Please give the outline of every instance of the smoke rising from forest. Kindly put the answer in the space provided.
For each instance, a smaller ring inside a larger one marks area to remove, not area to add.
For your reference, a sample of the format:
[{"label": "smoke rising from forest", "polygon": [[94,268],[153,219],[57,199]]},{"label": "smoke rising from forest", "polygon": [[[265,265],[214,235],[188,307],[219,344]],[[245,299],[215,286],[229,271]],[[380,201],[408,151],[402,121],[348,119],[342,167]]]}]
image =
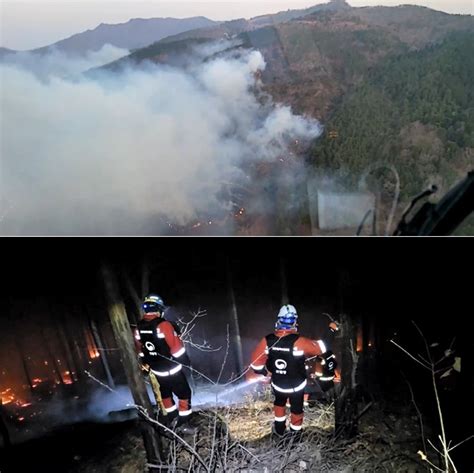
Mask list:
[{"label": "smoke rising from forest", "polygon": [[187,68],[150,64],[126,67],[119,71],[103,70],[93,76],[78,73],[122,56],[125,52],[109,46],[80,60],[68,58],[58,51],[36,58],[31,55],[1,63],[2,154],[1,225],[3,234],[161,234],[171,222],[185,226],[198,217],[226,209],[230,204],[220,194],[224,182],[245,182],[248,163],[270,162],[287,153],[290,140],[297,138],[312,140],[320,134],[319,122],[294,115],[289,107],[275,104],[267,97],[263,101],[258,75],[265,67],[264,57],[258,51],[241,49],[202,60],[203,55],[215,54],[233,44],[229,42],[195,50],[196,62],[189,61]]}]

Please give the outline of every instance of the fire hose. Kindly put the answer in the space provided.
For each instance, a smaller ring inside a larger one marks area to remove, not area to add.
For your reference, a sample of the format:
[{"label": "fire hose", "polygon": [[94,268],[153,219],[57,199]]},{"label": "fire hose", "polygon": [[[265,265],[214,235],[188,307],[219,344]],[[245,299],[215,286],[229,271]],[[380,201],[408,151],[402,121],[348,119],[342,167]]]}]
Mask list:
[{"label": "fire hose", "polygon": [[160,388],[160,385],[156,376],[151,369],[149,365],[145,364],[141,365],[143,371],[145,371],[149,376],[150,382],[156,401],[157,405],[161,411],[164,416],[166,416],[167,412],[165,407],[163,401]]}]

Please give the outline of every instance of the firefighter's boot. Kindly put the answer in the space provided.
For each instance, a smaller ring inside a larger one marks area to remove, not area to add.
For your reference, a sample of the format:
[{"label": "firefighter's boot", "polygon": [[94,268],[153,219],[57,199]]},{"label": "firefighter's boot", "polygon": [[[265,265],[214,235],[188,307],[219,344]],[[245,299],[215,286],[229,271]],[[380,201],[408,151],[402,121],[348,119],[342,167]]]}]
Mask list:
[{"label": "firefighter's boot", "polygon": [[284,421],[275,421],[272,426],[272,434],[278,439],[282,438],[285,434],[286,430],[286,422]]},{"label": "firefighter's boot", "polygon": [[179,413],[176,411],[171,412],[166,414],[168,415],[164,416],[165,422],[167,427],[174,429],[176,427],[178,419],[178,414]]},{"label": "firefighter's boot", "polygon": [[192,414],[191,414],[183,416],[181,414],[178,418],[176,428],[176,432],[183,435],[193,435],[197,432],[197,428],[193,425],[192,424],[191,419],[192,421]]},{"label": "firefighter's boot", "polygon": [[289,433],[290,442],[293,443],[298,443],[301,441],[302,435],[302,429],[298,430],[297,430],[290,428]]}]

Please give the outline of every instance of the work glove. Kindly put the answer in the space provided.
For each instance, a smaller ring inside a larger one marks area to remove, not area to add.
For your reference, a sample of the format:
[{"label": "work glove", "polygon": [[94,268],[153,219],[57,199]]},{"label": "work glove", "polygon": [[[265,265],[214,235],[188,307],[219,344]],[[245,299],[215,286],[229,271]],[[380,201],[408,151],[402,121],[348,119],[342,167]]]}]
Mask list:
[{"label": "work glove", "polygon": [[335,333],[339,331],[340,327],[338,323],[334,321],[331,321],[329,325],[329,328],[331,332]]}]

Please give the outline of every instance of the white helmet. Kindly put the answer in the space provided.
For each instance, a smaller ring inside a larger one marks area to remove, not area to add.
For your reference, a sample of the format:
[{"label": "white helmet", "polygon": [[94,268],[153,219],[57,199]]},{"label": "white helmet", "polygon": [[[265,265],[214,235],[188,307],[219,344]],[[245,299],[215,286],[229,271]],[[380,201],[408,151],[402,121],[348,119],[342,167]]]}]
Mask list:
[{"label": "white helmet", "polygon": [[293,305],[285,304],[281,308],[278,314],[278,319],[275,326],[278,329],[289,329],[297,327],[297,319],[298,317],[296,309]]}]

